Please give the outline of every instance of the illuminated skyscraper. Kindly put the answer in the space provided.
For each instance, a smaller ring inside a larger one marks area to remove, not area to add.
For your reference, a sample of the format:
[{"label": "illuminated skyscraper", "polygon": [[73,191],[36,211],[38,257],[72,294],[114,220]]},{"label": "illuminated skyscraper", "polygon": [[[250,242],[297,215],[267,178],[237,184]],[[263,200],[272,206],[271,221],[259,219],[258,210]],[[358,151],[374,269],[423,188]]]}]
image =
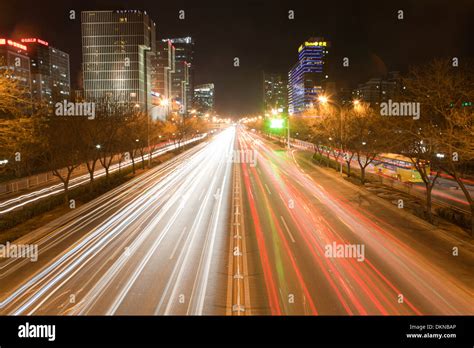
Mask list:
[{"label": "illuminated skyscraper", "polygon": [[214,89],[214,83],[209,83],[207,84],[197,85],[194,91],[194,107],[198,112],[202,114],[211,113],[214,111],[214,102],[215,98]]},{"label": "illuminated skyscraper", "polygon": [[10,39],[0,38],[0,69],[7,69],[11,72],[14,79],[18,80],[21,86],[25,88],[29,94],[31,87],[31,80],[30,59],[28,55],[28,49],[26,45]]},{"label": "illuminated skyscraper", "polygon": [[265,113],[271,112],[272,110],[276,110],[280,112],[287,112],[287,95],[288,97],[287,81],[285,77],[281,74],[267,73],[263,72],[263,108]]},{"label": "illuminated skyscraper", "polygon": [[173,108],[173,104],[171,94],[172,77],[175,71],[175,48],[169,39],[166,41],[157,41],[156,46],[156,53],[152,58],[151,70],[152,92],[152,101],[153,107],[152,115],[154,119],[159,119],[164,120]]},{"label": "illuminated skyscraper", "polygon": [[30,58],[32,86],[32,95],[34,99],[53,105],[57,102],[70,99],[70,70],[69,55],[56,48],[50,46],[48,42],[37,38],[24,38],[20,41],[28,47],[28,54]]},{"label": "illuminated skyscraper", "polygon": [[84,83],[84,96],[86,100],[97,100],[108,98],[132,106],[137,105],[143,110],[151,110],[151,60],[155,50],[155,24],[149,17],[145,11],[135,10],[124,10],[122,11],[86,11],[81,13],[82,46]]},{"label": "illuminated skyscraper", "polygon": [[319,94],[323,92],[325,84],[328,78],[327,65],[326,67],[329,43],[322,38],[311,38],[298,47],[298,61],[289,72],[288,77],[289,82],[288,87],[288,102],[289,114],[298,114],[303,112],[315,103]]},{"label": "illuminated skyscraper", "polygon": [[169,39],[168,41],[157,41],[156,46],[156,54],[152,60],[152,90],[155,95],[159,95],[163,99],[169,99],[171,94],[171,80],[175,67],[175,48]]},{"label": "illuminated skyscraper", "polygon": [[194,42],[191,37],[185,37],[183,38],[176,38],[166,39],[162,41],[170,40],[175,48],[175,72],[172,77],[171,95],[173,99],[181,105],[181,113],[188,113],[192,106],[194,87]]}]

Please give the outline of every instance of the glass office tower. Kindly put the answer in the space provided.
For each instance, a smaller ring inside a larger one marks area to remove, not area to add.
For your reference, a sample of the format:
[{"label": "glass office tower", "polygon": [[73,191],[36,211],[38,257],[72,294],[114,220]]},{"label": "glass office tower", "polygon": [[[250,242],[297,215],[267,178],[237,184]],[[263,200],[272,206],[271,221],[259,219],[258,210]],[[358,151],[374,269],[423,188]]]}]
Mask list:
[{"label": "glass office tower", "polygon": [[298,52],[298,61],[289,72],[288,77],[288,108],[290,114],[298,114],[311,107],[316,100],[318,95],[323,92],[323,88],[328,77],[326,63],[329,43],[322,38],[311,38],[299,47]]},{"label": "glass office tower", "polygon": [[145,11],[137,10],[121,10],[119,11],[84,11],[81,16],[84,98],[91,101],[99,101],[105,98],[148,111],[151,107],[151,60],[155,50],[155,24],[149,17]]}]

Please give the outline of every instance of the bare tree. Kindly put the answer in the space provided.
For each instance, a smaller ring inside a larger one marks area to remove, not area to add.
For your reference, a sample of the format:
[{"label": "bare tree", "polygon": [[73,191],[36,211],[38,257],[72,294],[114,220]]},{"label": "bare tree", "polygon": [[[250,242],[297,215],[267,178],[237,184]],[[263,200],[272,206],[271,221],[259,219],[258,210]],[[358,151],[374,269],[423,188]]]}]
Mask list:
[{"label": "bare tree", "polygon": [[410,76],[405,82],[412,96],[424,106],[423,111],[425,118],[422,129],[423,132],[429,133],[430,140],[434,145],[436,152],[434,159],[442,170],[452,177],[462,190],[470,206],[471,214],[471,235],[474,235],[474,201],[470,191],[466,186],[464,177],[473,173],[474,151],[474,113],[472,107],[465,104],[474,100],[474,74],[472,66],[468,61],[463,67],[453,67],[449,59],[435,60],[425,66],[412,69]]},{"label": "bare tree", "polygon": [[84,155],[81,149],[83,148],[81,133],[76,130],[82,128],[81,123],[85,121],[75,117],[58,117],[54,116],[49,119],[47,131],[47,140],[42,158],[47,164],[53,175],[59,178],[63,184],[64,188],[65,203],[68,204],[69,200],[69,184],[73,172],[80,164],[84,159]]}]

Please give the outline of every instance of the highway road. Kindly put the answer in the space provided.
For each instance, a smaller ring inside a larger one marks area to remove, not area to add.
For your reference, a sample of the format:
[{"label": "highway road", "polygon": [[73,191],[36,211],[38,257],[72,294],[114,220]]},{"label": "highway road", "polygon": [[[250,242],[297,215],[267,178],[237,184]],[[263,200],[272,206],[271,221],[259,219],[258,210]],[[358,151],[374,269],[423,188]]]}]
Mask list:
[{"label": "highway road", "polygon": [[6,259],[0,265],[0,313],[17,315],[132,314],[200,315],[225,313],[227,276],[223,266],[227,260],[228,222],[232,167],[226,156],[234,145],[235,128],[230,127],[213,138],[185,152],[165,164],[153,169],[31,234],[16,243],[38,243],[39,257],[37,263],[24,259]]},{"label": "highway road", "polygon": [[[451,246],[415,238],[417,233],[429,236],[429,227],[381,206],[375,201],[353,198],[351,185],[338,178],[320,173],[317,179],[309,175],[295,158],[294,152],[275,145],[253,133],[241,130],[239,136],[239,146],[242,151],[255,151],[258,163],[241,163],[244,204],[243,217],[247,238],[249,272],[250,304],[253,314],[326,315],[367,315],[474,314],[474,273],[471,265],[463,264],[465,278],[462,282],[455,275],[461,261],[449,254]],[[463,253],[471,252],[471,257],[465,260],[472,261],[472,243]]]},{"label": "highway road", "polygon": [[[360,193],[354,186],[338,177],[299,160],[297,151],[289,151],[240,127],[232,126],[210,139],[18,240],[17,244],[38,244],[39,256],[37,263],[24,259],[5,259],[0,264],[0,314],[27,315],[139,314],[148,315],[344,315],[474,314],[473,244],[454,237],[438,237],[431,226],[397,210],[373,195]],[[459,256],[453,256],[452,247],[458,248]]]}]

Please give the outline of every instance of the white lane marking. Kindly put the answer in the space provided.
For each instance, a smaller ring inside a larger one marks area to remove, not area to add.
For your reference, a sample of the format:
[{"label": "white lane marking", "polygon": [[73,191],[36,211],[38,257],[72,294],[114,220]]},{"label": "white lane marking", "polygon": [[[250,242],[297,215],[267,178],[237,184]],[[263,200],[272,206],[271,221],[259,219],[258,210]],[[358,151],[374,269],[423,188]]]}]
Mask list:
[{"label": "white lane marking", "polygon": [[266,189],[269,194],[271,194],[271,192],[266,183],[264,184]]},{"label": "white lane marking", "polygon": [[[203,202],[197,214],[189,235],[193,235],[184,254],[182,251],[176,265],[163,293],[162,299],[155,310],[155,314],[159,313],[162,306],[169,291],[171,290],[171,294],[168,299],[168,302],[164,310],[164,315],[170,315],[174,301],[177,297],[178,286],[182,281],[186,266],[189,262],[190,252],[190,245],[194,245],[195,238],[199,235],[198,228],[204,218],[205,208],[211,199],[212,193],[212,188],[216,186],[217,176],[214,176],[210,184]],[[206,292],[208,278],[211,258],[215,235],[213,235],[210,246],[205,249],[210,250],[206,256],[210,259],[206,260],[206,264],[204,277],[200,279],[202,286],[200,286],[200,291],[198,295],[198,304],[194,315],[202,314],[203,304]],[[220,195],[218,208],[219,210],[222,203],[223,195]],[[223,183],[222,187],[224,187],[228,175],[224,174]],[[217,172],[221,171],[222,161],[216,171]],[[200,268],[201,261],[198,267],[198,276],[202,271]],[[191,295],[189,302],[191,305],[193,295]],[[170,284],[172,279],[174,279],[174,285]],[[226,171],[227,169],[230,163],[227,163]],[[209,268],[206,266],[209,262]],[[183,260],[179,263],[179,259]],[[220,213],[218,209],[217,214]],[[190,309],[188,306],[188,313]]]},{"label": "white lane marking", "polygon": [[286,203],[286,202],[282,195],[281,194],[280,192],[279,195],[282,201]]},{"label": "white lane marking", "polygon": [[[227,178],[227,173],[231,170],[229,162],[224,169],[224,177],[221,186],[218,190],[218,197],[214,196],[218,200],[216,213],[214,216],[212,231],[210,242],[208,249],[210,251],[206,252],[203,272],[204,274],[204,278],[201,278],[201,285],[197,304],[196,313],[198,315],[202,315],[203,313],[205,297],[207,290],[208,284],[211,265],[212,255],[216,238],[220,213],[222,205],[223,195],[222,193],[226,186]],[[232,147],[233,141],[229,143]]]},{"label": "white lane marking", "polygon": [[169,260],[173,259],[174,256],[181,241],[186,231],[187,227],[185,226],[177,242],[176,243],[176,244],[169,258]]},{"label": "white lane marking", "polygon": [[284,224],[285,228],[287,231],[288,235],[289,235],[292,242],[295,243],[295,240],[289,229],[287,224],[283,216],[280,216],[281,219],[283,224]]},{"label": "white lane marking", "polygon": [[200,202],[202,198],[206,190],[207,189],[203,189],[198,199]]}]

